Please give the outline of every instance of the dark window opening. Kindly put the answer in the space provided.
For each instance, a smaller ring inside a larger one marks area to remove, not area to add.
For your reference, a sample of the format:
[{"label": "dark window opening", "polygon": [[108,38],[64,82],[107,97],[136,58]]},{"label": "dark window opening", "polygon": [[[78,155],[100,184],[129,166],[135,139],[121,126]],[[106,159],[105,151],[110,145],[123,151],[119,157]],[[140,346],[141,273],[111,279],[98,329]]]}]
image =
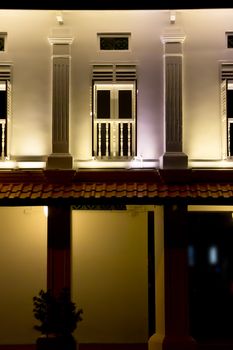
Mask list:
[{"label": "dark window opening", "polygon": [[4,37],[0,37],[0,51],[5,51],[5,38]]},{"label": "dark window opening", "polygon": [[227,48],[233,48],[233,34],[229,34],[228,36],[227,34]]},{"label": "dark window opening", "polygon": [[228,143],[228,153],[230,157],[233,156],[233,141],[232,143],[233,137],[233,123],[230,123],[229,126],[229,137],[231,141],[231,142]]},{"label": "dark window opening", "polygon": [[128,50],[128,37],[100,37],[100,50]]},{"label": "dark window opening", "polygon": [[110,117],[110,91],[108,90],[98,90],[97,93],[97,118],[100,119],[109,119]]},{"label": "dark window opening", "polygon": [[5,90],[0,90],[0,119],[6,119],[7,115],[7,91]]},{"label": "dark window opening", "polygon": [[119,119],[128,119],[132,118],[132,91],[130,90],[119,90],[118,94],[119,98]]},{"label": "dark window opening", "polygon": [[233,118],[233,90],[229,90],[228,88],[227,93],[227,117],[229,118]]}]

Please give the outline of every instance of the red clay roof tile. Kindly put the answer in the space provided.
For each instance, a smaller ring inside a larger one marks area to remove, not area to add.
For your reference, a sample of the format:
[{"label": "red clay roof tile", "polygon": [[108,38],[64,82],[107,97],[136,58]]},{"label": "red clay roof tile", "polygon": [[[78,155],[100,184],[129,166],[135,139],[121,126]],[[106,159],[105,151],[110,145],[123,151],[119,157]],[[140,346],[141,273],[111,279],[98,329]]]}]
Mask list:
[{"label": "red clay roof tile", "polygon": [[40,183],[0,183],[0,199],[40,199],[75,198],[82,198],[86,199],[93,198],[99,199],[100,198],[159,198],[163,199],[170,198],[200,198],[204,199],[209,198],[233,198],[233,185],[229,184],[206,183],[188,184],[173,184],[151,183],[144,182],[120,183],[115,182],[111,183],[103,182],[84,182],[80,183],[64,184]]}]

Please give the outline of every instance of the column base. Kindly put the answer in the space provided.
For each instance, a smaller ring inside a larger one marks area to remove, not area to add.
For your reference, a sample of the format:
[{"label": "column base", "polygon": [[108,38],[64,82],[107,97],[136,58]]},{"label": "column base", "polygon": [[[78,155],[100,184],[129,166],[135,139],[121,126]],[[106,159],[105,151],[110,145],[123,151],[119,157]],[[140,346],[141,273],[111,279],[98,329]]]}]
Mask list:
[{"label": "column base", "polygon": [[188,157],[185,153],[181,152],[166,152],[159,158],[160,168],[167,169],[186,169],[188,166]]},{"label": "column base", "polygon": [[148,345],[148,350],[161,350],[163,349],[163,345],[164,335],[156,333],[154,334],[149,338]]},{"label": "column base", "polygon": [[48,158],[46,166],[47,169],[72,169],[73,167],[73,159],[71,155],[67,153],[52,153],[52,154],[48,156]]},{"label": "column base", "polygon": [[175,336],[165,336],[164,340],[163,341],[163,345],[162,349],[165,350],[196,350],[197,348],[197,344],[195,340],[190,336],[179,336],[181,337]]}]

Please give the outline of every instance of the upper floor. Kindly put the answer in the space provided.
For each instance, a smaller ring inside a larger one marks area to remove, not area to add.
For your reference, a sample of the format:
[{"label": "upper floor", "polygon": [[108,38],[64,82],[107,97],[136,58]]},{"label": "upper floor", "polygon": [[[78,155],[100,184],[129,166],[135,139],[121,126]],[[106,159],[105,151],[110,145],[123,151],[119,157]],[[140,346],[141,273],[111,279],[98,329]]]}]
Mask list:
[{"label": "upper floor", "polygon": [[[0,151],[1,155],[0,168],[43,168],[47,167],[98,168],[211,167],[233,167],[233,9],[228,9],[173,10],[117,10],[113,11],[77,10],[56,11],[52,10],[0,10]],[[171,161],[181,156],[184,161]],[[163,156],[168,155],[168,162],[164,162]]]}]

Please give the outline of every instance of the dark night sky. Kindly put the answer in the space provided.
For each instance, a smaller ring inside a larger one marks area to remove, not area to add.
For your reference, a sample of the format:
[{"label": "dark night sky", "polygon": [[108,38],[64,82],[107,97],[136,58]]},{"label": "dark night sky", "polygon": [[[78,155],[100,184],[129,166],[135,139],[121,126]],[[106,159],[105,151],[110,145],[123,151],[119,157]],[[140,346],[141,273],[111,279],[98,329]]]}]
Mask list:
[{"label": "dark night sky", "polygon": [[232,3],[228,0],[219,1],[203,0],[204,1],[198,0],[194,1],[194,0],[163,0],[158,1],[154,0],[144,0],[139,3],[133,0],[91,0],[87,1],[73,0],[32,0],[23,0],[19,1],[13,0],[6,1],[2,1],[0,5],[1,9],[57,9],[65,10],[67,9],[82,10],[86,10],[90,9],[99,10],[107,9],[105,10],[124,9],[131,9],[135,10],[144,9],[156,9],[160,10],[165,9],[187,9],[210,8],[233,8],[233,4],[231,7],[230,4]]}]

